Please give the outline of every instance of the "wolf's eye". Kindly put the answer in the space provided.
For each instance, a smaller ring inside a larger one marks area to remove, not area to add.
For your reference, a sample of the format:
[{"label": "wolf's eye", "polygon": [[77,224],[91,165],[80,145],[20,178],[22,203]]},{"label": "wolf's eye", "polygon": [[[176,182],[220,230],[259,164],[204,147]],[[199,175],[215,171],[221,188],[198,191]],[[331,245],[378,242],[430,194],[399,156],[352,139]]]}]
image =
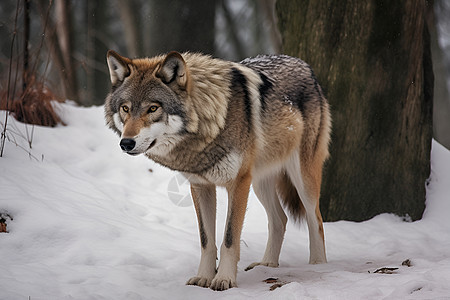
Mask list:
[{"label": "wolf's eye", "polygon": [[158,107],[159,106],[153,105],[149,107],[148,112],[148,113],[152,113],[157,111]]},{"label": "wolf's eye", "polygon": [[129,111],[129,107],[126,105],[122,105],[121,108],[123,112],[128,113]]}]

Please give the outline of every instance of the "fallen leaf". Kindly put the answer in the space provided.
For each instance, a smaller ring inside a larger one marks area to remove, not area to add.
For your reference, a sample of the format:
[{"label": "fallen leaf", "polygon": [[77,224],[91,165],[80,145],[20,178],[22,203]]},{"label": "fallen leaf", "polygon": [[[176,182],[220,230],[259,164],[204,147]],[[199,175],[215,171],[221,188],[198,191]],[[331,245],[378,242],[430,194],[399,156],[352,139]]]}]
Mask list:
[{"label": "fallen leaf", "polygon": [[262,281],[265,282],[269,284],[270,283],[276,283],[278,280],[278,278],[268,278]]},{"label": "fallen leaf", "polygon": [[374,273],[389,274],[393,274],[397,273],[395,271],[399,269],[395,267],[396,268],[388,267],[382,267],[384,268],[376,269],[378,270],[374,271]]},{"label": "fallen leaf", "polygon": [[404,266],[411,267],[412,265],[412,263],[410,259],[406,259],[406,260],[402,262],[403,267]]},{"label": "fallen leaf", "polygon": [[275,289],[283,286],[283,284],[281,283],[277,283],[275,284],[270,287],[270,291],[276,290]]}]

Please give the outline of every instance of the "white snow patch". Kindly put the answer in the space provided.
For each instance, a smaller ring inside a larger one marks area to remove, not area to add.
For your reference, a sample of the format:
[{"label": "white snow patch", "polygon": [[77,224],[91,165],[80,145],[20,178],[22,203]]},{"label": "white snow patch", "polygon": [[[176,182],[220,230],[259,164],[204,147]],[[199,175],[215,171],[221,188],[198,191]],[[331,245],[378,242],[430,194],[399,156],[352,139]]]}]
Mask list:
[{"label": "white snow patch", "polygon": [[[252,192],[242,237],[241,260],[238,265],[238,287],[224,292],[215,292],[207,289],[185,285],[186,280],[196,274],[200,255],[200,247],[194,208],[176,206],[167,196],[167,185],[176,173],[156,165],[143,156],[133,157],[123,154],[118,144],[120,139],[104,125],[103,107],[81,108],[65,104],[60,107],[66,126],[51,128],[35,127],[31,153],[37,160],[29,157],[28,153],[11,142],[7,142],[4,157],[0,159],[0,211],[7,210],[15,219],[7,223],[9,233],[0,233],[0,299],[170,299],[381,299],[449,299],[450,289],[450,152],[433,140],[432,149],[432,172],[428,187],[426,209],[422,221],[404,223],[400,217],[384,214],[362,223],[343,221],[325,224],[325,235],[329,264],[308,265],[308,236],[306,227],[288,226],[278,268],[257,267],[245,273],[245,267],[263,256],[267,235],[267,225],[264,211]],[[218,189],[217,240],[221,242],[226,216],[226,193]],[[262,281],[270,277],[278,278],[284,285],[270,292],[270,284]],[[10,118],[8,127],[24,134],[26,126]],[[381,267],[397,267],[396,274],[372,273]],[[16,143],[27,150],[27,140],[16,135]],[[400,265],[406,258],[411,260],[412,267]],[[4,120],[5,112],[0,112],[0,123]]]}]

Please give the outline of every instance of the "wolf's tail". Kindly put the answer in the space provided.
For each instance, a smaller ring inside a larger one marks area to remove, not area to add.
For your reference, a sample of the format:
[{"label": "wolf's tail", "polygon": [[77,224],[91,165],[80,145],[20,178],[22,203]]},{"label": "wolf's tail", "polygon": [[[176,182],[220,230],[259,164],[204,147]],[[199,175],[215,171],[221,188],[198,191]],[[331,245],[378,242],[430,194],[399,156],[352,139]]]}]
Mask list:
[{"label": "wolf's tail", "polygon": [[291,216],[295,222],[301,221],[304,217],[306,213],[305,209],[299,196],[296,189],[290,179],[288,175],[284,173],[284,174],[280,175],[277,184],[277,190],[278,194],[281,199],[282,203],[289,211]]}]

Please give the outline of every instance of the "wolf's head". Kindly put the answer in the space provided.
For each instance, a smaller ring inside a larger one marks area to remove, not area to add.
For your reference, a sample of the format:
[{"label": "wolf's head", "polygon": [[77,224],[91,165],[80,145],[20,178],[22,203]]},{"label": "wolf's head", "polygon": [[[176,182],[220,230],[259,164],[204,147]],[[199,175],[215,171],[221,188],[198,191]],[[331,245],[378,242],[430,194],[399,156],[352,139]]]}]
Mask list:
[{"label": "wolf's head", "polygon": [[186,100],[189,95],[189,76],[185,61],[180,53],[172,52],[165,56],[161,56],[150,59],[131,59],[121,56],[112,50],[107,53],[107,60],[112,86],[111,93],[106,97],[105,110],[107,124],[121,136],[120,146],[123,151],[131,155],[135,155],[143,153],[159,155],[164,155],[183,139],[184,134],[195,131],[195,124],[189,121],[190,117],[189,108]]}]

